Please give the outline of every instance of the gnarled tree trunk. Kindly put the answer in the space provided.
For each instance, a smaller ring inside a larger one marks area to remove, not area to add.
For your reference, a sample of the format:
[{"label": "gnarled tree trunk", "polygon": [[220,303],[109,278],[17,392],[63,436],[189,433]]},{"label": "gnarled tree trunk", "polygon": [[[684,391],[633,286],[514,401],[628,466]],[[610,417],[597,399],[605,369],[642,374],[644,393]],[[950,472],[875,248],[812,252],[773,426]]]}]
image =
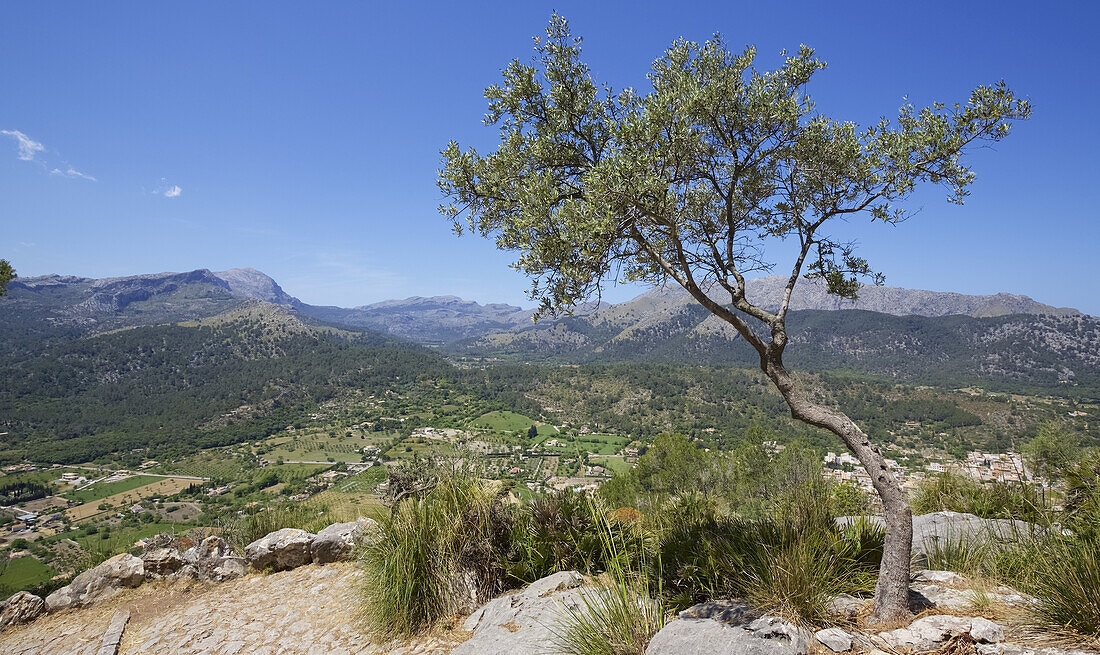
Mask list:
[{"label": "gnarled tree trunk", "polygon": [[872,444],[865,433],[847,416],[841,412],[814,403],[805,396],[783,366],[780,353],[769,353],[761,358],[761,367],[776,386],[789,406],[793,417],[803,422],[829,430],[841,438],[850,450],[860,460],[884,506],[885,540],[882,562],[877,582],[871,621],[875,623],[891,622],[909,615],[908,599],[913,531],[911,510],[907,495],[885,461],[877,446]]}]

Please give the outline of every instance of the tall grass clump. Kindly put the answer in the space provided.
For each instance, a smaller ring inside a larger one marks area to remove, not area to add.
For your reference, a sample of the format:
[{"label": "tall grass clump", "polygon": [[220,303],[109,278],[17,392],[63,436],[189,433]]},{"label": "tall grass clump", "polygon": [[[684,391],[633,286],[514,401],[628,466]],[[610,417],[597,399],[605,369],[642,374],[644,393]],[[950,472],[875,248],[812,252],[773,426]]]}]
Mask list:
[{"label": "tall grass clump", "polygon": [[509,551],[513,516],[499,498],[475,477],[461,472],[442,480],[424,496],[406,498],[380,521],[381,538],[363,547],[360,560],[366,573],[362,587],[362,618],[374,635],[396,637],[414,634],[430,627],[444,618],[469,609],[504,589],[506,574],[502,560]]},{"label": "tall grass clump", "polygon": [[866,595],[873,591],[882,553],[884,534],[882,528],[869,522],[859,521],[846,528],[835,527],[831,521],[809,513],[801,513],[801,520],[764,518],[754,520],[724,516],[712,516],[696,522],[689,522],[668,530],[662,537],[663,584],[673,607],[680,608],[711,598],[741,598],[768,612],[778,613],[798,622],[808,624],[826,622],[830,619],[829,602],[836,594]]},{"label": "tall grass clump", "polygon": [[594,502],[589,501],[589,511],[592,522],[596,527],[606,569],[602,576],[604,584],[595,588],[587,588],[579,590],[580,604],[564,606],[563,617],[553,629],[554,641],[557,651],[566,655],[644,655],[648,642],[665,623],[665,608],[659,575],[652,580],[648,574],[655,569],[659,571],[659,562],[652,563],[644,542],[636,532],[641,529],[637,523],[624,523],[612,517]]},{"label": "tall grass clump", "polygon": [[1100,543],[1096,539],[1076,537],[1055,537],[1046,541],[1044,547],[1033,552],[1035,571],[1025,589],[1039,600],[1033,611],[1035,622],[1043,627],[1074,631],[1081,634],[1100,638]]},{"label": "tall grass clump", "polygon": [[1041,490],[1035,485],[1023,483],[981,483],[961,475],[949,472],[944,472],[928,478],[919,485],[912,501],[914,515],[940,511],[950,511],[973,514],[982,518],[1009,518],[1033,522],[1043,522],[1048,514],[1047,504]]}]

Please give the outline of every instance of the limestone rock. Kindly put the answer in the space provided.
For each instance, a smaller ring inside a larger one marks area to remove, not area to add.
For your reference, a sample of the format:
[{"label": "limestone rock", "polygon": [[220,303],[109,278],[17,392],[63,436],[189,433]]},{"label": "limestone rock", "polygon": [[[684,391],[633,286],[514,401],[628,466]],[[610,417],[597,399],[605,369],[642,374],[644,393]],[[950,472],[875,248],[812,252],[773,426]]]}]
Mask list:
[{"label": "limestone rock", "polygon": [[1037,647],[1006,643],[988,644],[979,643],[974,646],[979,655],[1095,655],[1095,651],[1071,648],[1051,647]]},{"label": "limestone rock", "polygon": [[810,633],[778,617],[763,615],[749,605],[732,601],[708,601],[691,607],[680,613],[680,619],[669,623],[656,634],[646,651],[647,655],[674,655],[700,652],[745,654],[750,655],[790,655],[807,653],[810,645]]},{"label": "limestone rock", "polygon": [[145,553],[141,557],[147,577],[154,579],[168,576],[178,571],[185,564],[181,555],[176,549],[164,547],[155,549]]},{"label": "limestone rock", "polygon": [[465,628],[473,632],[473,636],[453,651],[452,655],[542,655],[550,650],[554,641],[553,629],[567,607],[578,609],[583,607],[583,595],[596,592],[592,589],[578,589],[585,578],[575,571],[558,572],[537,581],[521,591],[492,600],[471,615],[464,624]]},{"label": "limestone rock", "polygon": [[725,653],[740,655],[805,655],[806,649],[780,638],[764,638],[741,626],[734,626],[711,619],[697,619],[683,618],[668,623],[654,636],[646,650],[646,655],[692,655],[700,653],[718,654]]},{"label": "limestone rock", "polygon": [[345,559],[350,556],[355,547],[368,535],[374,533],[377,528],[377,523],[372,519],[361,519],[353,522],[333,524],[319,531],[310,546],[312,561],[319,564],[323,564]]},{"label": "limestone rock", "polygon": [[829,608],[831,612],[843,618],[854,619],[859,613],[866,600],[862,599],[846,594],[840,594],[829,600]]},{"label": "limestone rock", "polygon": [[917,572],[914,577],[914,581],[918,583],[925,583],[961,587],[968,586],[969,582],[968,578],[955,572],[949,571],[923,570]]},{"label": "limestone rock", "polygon": [[[960,540],[975,540],[987,543],[1010,543],[1027,536],[1047,533],[1046,529],[1040,526],[1022,521],[1005,519],[984,519],[972,514],[942,511],[913,517],[913,555],[925,555],[938,542],[945,539]],[[841,517],[836,520],[839,526],[847,526],[860,519],[882,526],[883,522],[882,517]]]},{"label": "limestone rock", "polygon": [[959,617],[947,615],[932,615],[915,620],[908,627],[878,634],[892,649],[907,648],[911,650],[930,650],[952,636],[970,633],[972,623],[972,619],[968,617]]},{"label": "limestone rock", "polygon": [[45,601],[49,611],[55,611],[72,607],[89,605],[114,595],[123,587],[134,587],[140,585],[145,579],[144,566],[142,560],[128,553],[124,553],[111,558],[99,565],[76,576],[69,585],[58,590],[48,596]]},{"label": "limestone rock", "polygon": [[838,628],[829,628],[816,632],[814,636],[819,642],[834,652],[844,652],[852,649],[853,643],[851,636],[846,632]]},{"label": "limestone rock", "polygon": [[[910,590],[910,604],[915,611],[934,608],[939,610],[958,611],[964,611],[970,609],[974,604],[978,597],[975,591],[942,586],[938,584],[930,584],[914,583]],[[998,587],[984,593],[993,602],[1015,607],[1025,607],[1033,605],[1037,602],[1035,598],[1006,587]]]},{"label": "limestone rock", "polygon": [[46,611],[46,605],[42,598],[24,591],[20,591],[0,603],[0,630],[8,626],[28,622],[33,620]]},{"label": "limestone rock", "polygon": [[102,638],[100,647],[96,655],[117,655],[121,639],[126,626],[130,618],[130,610],[122,609],[115,612],[109,625]]},{"label": "limestone rock", "polygon": [[247,562],[236,554],[225,540],[220,537],[212,535],[206,538],[199,544],[189,549],[182,554],[183,566],[177,573],[182,577],[190,577],[209,582],[221,582],[243,576],[247,571]]},{"label": "limestone rock", "polygon": [[246,560],[256,569],[273,569],[277,571],[290,569],[310,563],[312,559],[310,548],[315,535],[300,529],[284,528],[271,533],[249,544],[246,548]]},{"label": "limestone rock", "polygon": [[1004,630],[1002,626],[996,623],[981,617],[975,617],[972,621],[971,628],[969,634],[976,641],[980,643],[998,643],[1004,640]]},{"label": "limestone rock", "polygon": [[735,625],[749,624],[760,617],[760,613],[750,605],[728,600],[719,600],[715,601],[708,601],[694,605],[680,612],[680,618],[704,619],[712,619],[724,623]]}]

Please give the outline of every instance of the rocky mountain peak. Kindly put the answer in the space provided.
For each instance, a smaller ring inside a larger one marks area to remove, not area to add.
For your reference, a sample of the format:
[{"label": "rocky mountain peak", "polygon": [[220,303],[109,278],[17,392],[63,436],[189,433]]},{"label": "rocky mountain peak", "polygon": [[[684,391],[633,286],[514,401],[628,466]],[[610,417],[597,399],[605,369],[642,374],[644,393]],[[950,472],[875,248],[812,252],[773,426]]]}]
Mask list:
[{"label": "rocky mountain peak", "polygon": [[269,302],[274,304],[296,306],[301,302],[287,293],[269,276],[253,268],[234,268],[212,274],[228,285],[229,291],[235,295]]}]

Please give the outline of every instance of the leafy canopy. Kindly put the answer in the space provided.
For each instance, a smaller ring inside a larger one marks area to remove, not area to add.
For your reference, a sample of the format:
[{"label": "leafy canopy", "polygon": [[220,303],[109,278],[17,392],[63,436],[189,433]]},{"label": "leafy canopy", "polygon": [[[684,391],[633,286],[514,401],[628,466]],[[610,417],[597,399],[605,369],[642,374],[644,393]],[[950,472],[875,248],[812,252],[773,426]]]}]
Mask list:
[{"label": "leafy canopy", "polygon": [[[500,127],[500,147],[488,156],[452,142],[443,150],[439,184],[448,201],[441,208],[460,234],[466,227],[519,254],[513,266],[533,279],[529,295],[540,303],[539,316],[567,310],[598,293],[608,278],[662,283],[673,277],[704,305],[738,327],[730,307],[773,326],[783,321],[793,286],[801,274],[823,278],[831,293],[853,298],[866,276],[882,281],[852,247],[830,235],[829,224],[852,214],[866,214],[872,221],[897,222],[906,216],[897,205],[922,181],[946,185],[951,202],[962,202],[975,175],[960,157],[969,145],[1004,139],[1014,120],[1027,118],[1031,108],[1002,82],[977,87],[965,103],[917,109],[906,103],[895,118],[864,128],[818,114],[806,87],[825,64],[805,45],[772,72],[756,69],[754,47],[731,53],[718,35],[702,44],[679,39],[651,66],[649,91],[600,87],[581,58],[581,39],[572,37],[565,20],[554,14],[543,38],[535,38],[535,60],[529,65],[514,59],[503,72],[503,81],[484,91],[490,106],[484,123]],[[799,244],[785,298],[777,311],[758,307],[745,298],[745,273],[772,269],[765,246],[788,240]]]},{"label": "leafy canopy", "polygon": [[0,296],[6,295],[7,291],[7,286],[10,281],[18,277],[14,269],[8,261],[0,258]]}]

